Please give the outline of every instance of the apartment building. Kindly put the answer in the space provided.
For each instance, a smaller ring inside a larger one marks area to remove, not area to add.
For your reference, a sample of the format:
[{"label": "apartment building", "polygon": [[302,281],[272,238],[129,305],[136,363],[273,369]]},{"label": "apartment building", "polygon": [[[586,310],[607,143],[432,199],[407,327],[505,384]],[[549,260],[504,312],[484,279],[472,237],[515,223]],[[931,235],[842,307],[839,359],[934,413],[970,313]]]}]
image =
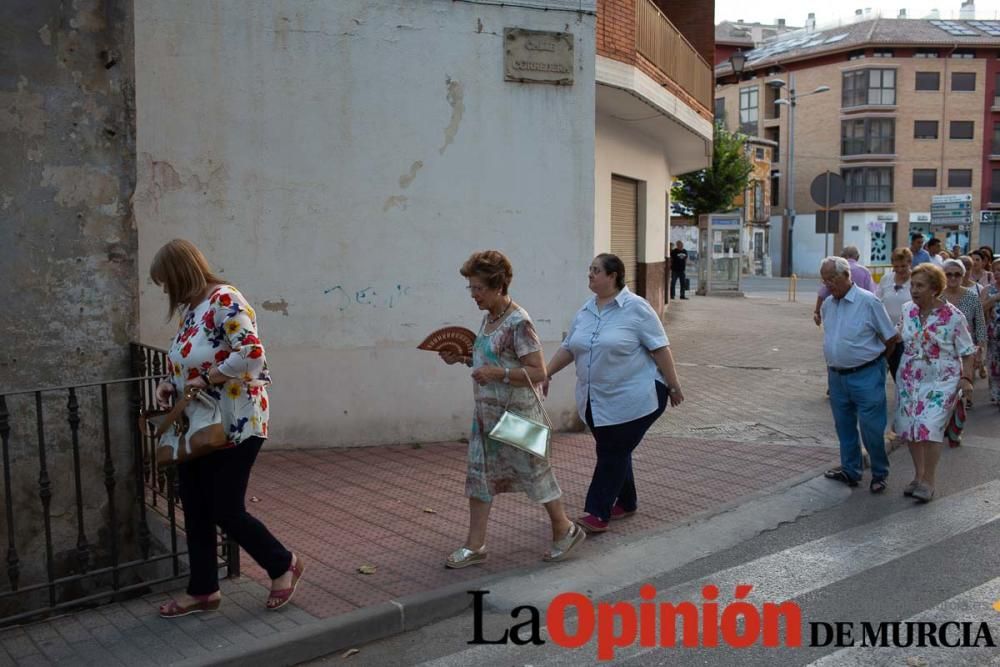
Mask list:
[{"label": "apartment building", "polygon": [[[768,249],[777,272],[816,275],[820,259],[848,244],[857,245],[868,263],[886,263],[893,247],[904,244],[915,230],[941,237],[948,247],[996,243],[998,232],[990,210],[1000,210],[1000,66],[1000,21],[895,19],[861,17],[857,22],[823,30],[805,29],[783,35],[748,52],[743,72],[737,76],[729,62],[716,66],[715,113],[730,129],[776,142],[770,182],[773,210]],[[844,177],[846,201],[838,207],[841,220],[834,234],[817,233],[816,206],[810,197],[810,182],[828,170]],[[970,221],[931,214],[934,195],[958,195],[957,200],[969,199]],[[788,139],[794,122],[794,142]]]}]

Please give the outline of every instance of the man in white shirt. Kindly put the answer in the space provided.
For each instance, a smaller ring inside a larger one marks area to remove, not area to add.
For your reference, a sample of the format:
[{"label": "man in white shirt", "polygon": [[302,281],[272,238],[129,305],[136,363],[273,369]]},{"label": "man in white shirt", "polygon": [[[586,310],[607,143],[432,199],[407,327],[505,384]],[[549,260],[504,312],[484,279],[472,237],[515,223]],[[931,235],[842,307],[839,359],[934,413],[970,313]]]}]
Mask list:
[{"label": "man in white shirt", "polygon": [[884,434],[887,423],[887,406],[885,390],[886,363],[884,353],[891,353],[896,341],[896,330],[883,305],[874,294],[856,286],[851,279],[851,266],[845,258],[828,256],[822,263],[820,273],[823,282],[832,293],[822,304],[821,317],[824,329],[824,355],[827,363],[831,407],[840,444],[841,466],[826,472],[826,477],[855,487],[861,479],[863,466],[860,446],[862,441],[870,456],[872,473],[870,489],[873,494],[885,491],[889,468],[888,456],[885,449]]},{"label": "man in white shirt", "polygon": [[940,267],[943,265],[943,260],[940,256],[942,249],[942,243],[940,239],[936,238],[931,238],[926,245],[926,249],[930,257],[930,262]]}]

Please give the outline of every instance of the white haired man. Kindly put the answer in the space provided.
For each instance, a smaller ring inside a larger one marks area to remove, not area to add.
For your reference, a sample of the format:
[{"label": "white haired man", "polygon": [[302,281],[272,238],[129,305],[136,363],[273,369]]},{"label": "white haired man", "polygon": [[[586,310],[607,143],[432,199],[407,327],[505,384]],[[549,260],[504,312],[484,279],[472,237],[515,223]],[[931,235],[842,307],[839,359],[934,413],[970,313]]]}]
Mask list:
[{"label": "white haired man", "polygon": [[827,365],[831,407],[840,444],[841,466],[826,472],[825,476],[853,487],[861,480],[863,467],[861,448],[862,441],[870,456],[872,473],[871,493],[882,493],[886,488],[889,467],[884,438],[887,421],[887,406],[885,388],[887,352],[891,353],[897,339],[896,329],[880,300],[871,293],[858,287],[852,280],[851,265],[842,257],[828,257],[821,263],[820,274],[824,285],[830,289],[830,295],[823,301],[821,314],[824,330],[824,353]]}]

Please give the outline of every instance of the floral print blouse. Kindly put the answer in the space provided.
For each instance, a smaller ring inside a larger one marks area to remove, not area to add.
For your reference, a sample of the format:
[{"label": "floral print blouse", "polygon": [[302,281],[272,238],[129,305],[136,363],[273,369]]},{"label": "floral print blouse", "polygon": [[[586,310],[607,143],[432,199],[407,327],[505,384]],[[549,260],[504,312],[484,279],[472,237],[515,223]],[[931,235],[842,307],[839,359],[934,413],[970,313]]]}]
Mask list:
[{"label": "floral print blouse", "polygon": [[250,437],[267,437],[269,412],[266,388],[270,380],[263,346],[257,334],[255,312],[236,288],[229,285],[219,285],[205,301],[183,313],[178,331],[168,352],[167,371],[178,396],[183,392],[186,382],[199,376],[206,379],[213,365],[231,379],[221,385],[210,386],[208,393],[219,402],[223,419],[231,444],[236,445]]}]

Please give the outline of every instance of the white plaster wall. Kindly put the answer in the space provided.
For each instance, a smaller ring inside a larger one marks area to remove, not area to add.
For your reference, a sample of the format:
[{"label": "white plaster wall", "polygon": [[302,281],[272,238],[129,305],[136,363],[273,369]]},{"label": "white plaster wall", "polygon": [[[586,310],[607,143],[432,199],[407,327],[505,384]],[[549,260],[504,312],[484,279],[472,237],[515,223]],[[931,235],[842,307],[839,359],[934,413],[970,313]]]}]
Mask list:
[{"label": "white plaster wall", "polygon": [[671,179],[665,147],[645,134],[629,128],[627,124],[598,112],[596,122],[595,171],[594,253],[608,252],[610,248],[611,208],[611,175],[617,175],[640,181],[639,224],[639,250],[638,261],[647,263],[664,262],[664,250],[667,239],[667,200]]},{"label": "white plaster wall", "polygon": [[[329,446],[450,439],[467,435],[473,405],[467,367],[447,367],[432,354],[414,348],[431,330],[450,324],[477,329],[481,319],[457,270],[472,251],[492,247],[506,251],[514,265],[513,297],[533,315],[550,357],[587,291],[584,276],[593,251],[594,77],[594,15],[562,8],[593,9],[593,2],[533,1],[560,11],[454,3],[449,0],[340,0],[320,3],[289,0],[135,0],[138,180],[135,211],[139,234],[141,340],[165,346],[174,328],[164,321],[165,299],[147,277],[151,256],[167,239],[191,238],[256,307],[272,373],[272,443],[290,446]],[[509,26],[574,33],[577,83],[570,87],[503,82],[503,28]],[[557,420],[573,413],[571,373],[555,381],[549,409]]]},{"label": "white plaster wall", "polygon": [[829,252],[824,252],[824,235],[815,233],[816,225],[814,214],[796,214],[792,243],[793,257],[793,272],[800,277],[818,277],[821,262],[829,254],[839,254],[833,253],[834,241],[834,235],[830,234]]}]

